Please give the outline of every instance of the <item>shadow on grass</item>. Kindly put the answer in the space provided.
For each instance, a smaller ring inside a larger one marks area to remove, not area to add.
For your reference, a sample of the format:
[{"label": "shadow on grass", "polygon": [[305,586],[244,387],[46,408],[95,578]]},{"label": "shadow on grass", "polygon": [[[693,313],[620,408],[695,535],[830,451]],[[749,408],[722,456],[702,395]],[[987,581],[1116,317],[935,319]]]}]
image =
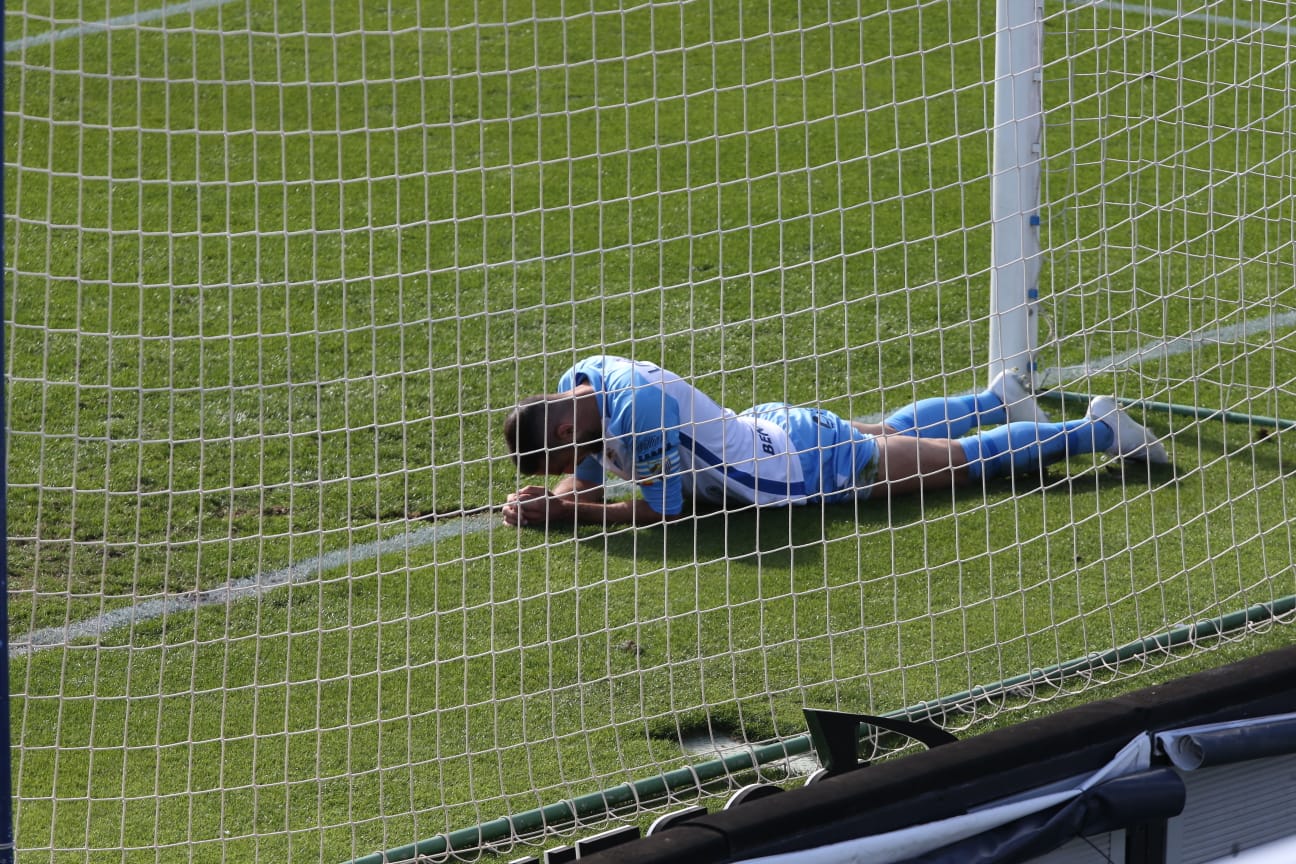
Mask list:
[{"label": "shadow on grass", "polygon": [[1206,422],[1180,432],[1174,445],[1167,441],[1173,457],[1174,452],[1195,454],[1202,465],[1219,457],[1234,460],[1244,460],[1257,468],[1278,475],[1290,470],[1291,460],[1282,458],[1281,444],[1284,434],[1293,435],[1292,430],[1275,430],[1267,427],[1221,422]]},{"label": "shadow on grass", "polygon": [[[695,507],[691,515],[663,525],[618,534],[612,537],[593,535],[586,539],[599,538],[607,554],[632,558],[643,554],[645,547],[643,532],[649,531],[660,537],[667,564],[724,559],[742,560],[768,567],[802,565],[822,558],[822,546],[836,526],[869,524],[872,530],[882,530],[895,515],[895,510],[863,503],[759,508],[749,506],[731,509],[703,505]],[[655,542],[652,547],[656,556],[658,547]]]},{"label": "shadow on grass", "polygon": [[1021,481],[1033,479],[1038,482],[1037,491],[1049,496],[1073,496],[1096,493],[1106,490],[1135,487],[1157,489],[1175,485],[1180,482],[1180,473],[1174,464],[1156,465],[1138,461],[1111,460],[1088,469],[1076,471],[1054,470],[1042,476],[1020,475],[1016,488],[1020,491],[1025,491]]},{"label": "shadow on grass", "polygon": [[[818,546],[848,525],[867,534],[891,529],[946,515],[969,506],[1016,496],[1089,494],[1104,489],[1136,485],[1157,488],[1179,482],[1174,465],[1111,462],[1086,469],[1067,468],[1065,464],[950,490],[874,498],[859,502],[757,508],[749,505],[730,509],[703,504],[695,505],[691,515],[663,525],[617,533],[609,538],[600,532],[585,535],[586,542],[598,539],[607,554],[630,558],[644,554],[646,531],[660,538],[667,563],[728,559],[744,559],[767,566],[802,564],[819,557]],[[651,544],[656,556],[658,547],[655,541]]]},{"label": "shadow on grass", "polygon": [[[985,501],[987,497],[1005,497],[1024,492],[1021,480],[1004,479],[955,491],[943,490],[925,497],[910,495],[834,504],[816,504],[757,508],[750,505],[732,508],[697,504],[689,516],[661,525],[607,534],[598,531],[583,535],[582,542],[598,542],[605,554],[628,558],[640,557],[650,547],[655,558],[660,548],[668,565],[722,559],[741,560],[767,567],[802,566],[821,559],[824,541],[850,532],[876,533],[923,521],[925,517],[950,514],[960,503]],[[1045,488],[1038,476],[1030,484],[1031,491]],[[659,540],[646,541],[645,534],[649,532]]]}]

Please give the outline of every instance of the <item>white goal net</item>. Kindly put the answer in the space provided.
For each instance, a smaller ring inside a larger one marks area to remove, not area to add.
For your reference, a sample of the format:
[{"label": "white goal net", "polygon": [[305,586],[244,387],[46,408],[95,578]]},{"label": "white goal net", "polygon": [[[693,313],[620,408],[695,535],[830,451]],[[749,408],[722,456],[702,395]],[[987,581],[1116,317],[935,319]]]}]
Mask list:
[{"label": "white goal net", "polygon": [[[1069,662],[1293,594],[1292,461],[1281,421],[1296,419],[1296,17],[1286,2],[1044,3],[1033,16],[1042,44],[1038,283],[1040,404],[1057,416],[1082,416],[1087,395],[1113,392],[1168,443],[1174,469],[1112,468],[1091,455],[975,489],[856,504],[706,513],[659,528],[510,529],[496,507],[521,485],[500,433],[504,412],[590,354],[656,361],[734,410],[775,400],[876,420],[917,398],[968,393],[988,383],[996,3],[538,0],[479,2],[25,0],[5,6],[5,327],[9,694],[17,845],[22,861],[348,861],[456,832],[455,852],[580,830],[554,802],[603,800],[579,818],[587,828],[746,781],[741,755],[758,746],[768,780],[807,772],[802,705],[881,714],[920,705],[957,730],[1219,644],[1190,634],[1180,650],[1097,668]],[[1083,676],[993,684],[1061,666]]]}]

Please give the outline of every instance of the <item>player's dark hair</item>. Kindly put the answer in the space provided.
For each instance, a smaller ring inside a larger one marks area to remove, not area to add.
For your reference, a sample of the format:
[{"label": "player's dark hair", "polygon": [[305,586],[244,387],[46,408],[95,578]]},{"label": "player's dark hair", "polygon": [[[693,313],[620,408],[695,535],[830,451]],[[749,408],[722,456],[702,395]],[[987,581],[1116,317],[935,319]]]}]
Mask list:
[{"label": "player's dark hair", "polygon": [[520,474],[537,475],[545,473],[546,468],[550,414],[553,406],[548,397],[538,395],[524,398],[507,416],[504,422],[504,434],[510,453]]}]

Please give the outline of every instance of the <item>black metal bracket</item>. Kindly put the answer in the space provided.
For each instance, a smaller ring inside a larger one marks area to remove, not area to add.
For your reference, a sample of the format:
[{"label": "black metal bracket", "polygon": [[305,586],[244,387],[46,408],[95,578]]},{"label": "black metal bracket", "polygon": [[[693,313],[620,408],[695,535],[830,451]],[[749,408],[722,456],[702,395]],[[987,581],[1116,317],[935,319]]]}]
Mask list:
[{"label": "black metal bracket", "polygon": [[869,761],[859,759],[859,744],[861,736],[861,726],[869,726],[907,736],[931,748],[958,741],[954,735],[929,721],[916,721],[823,709],[803,708],[813,746],[826,774],[833,775],[867,766]]}]

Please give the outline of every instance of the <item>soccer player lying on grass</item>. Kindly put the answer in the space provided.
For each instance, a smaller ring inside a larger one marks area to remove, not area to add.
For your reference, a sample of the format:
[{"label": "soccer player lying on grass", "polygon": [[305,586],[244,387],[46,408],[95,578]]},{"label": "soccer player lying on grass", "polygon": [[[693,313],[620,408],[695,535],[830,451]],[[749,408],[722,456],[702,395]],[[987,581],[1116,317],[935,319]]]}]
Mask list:
[{"label": "soccer player lying on grass", "polygon": [[[560,377],[559,392],[525,398],[507,417],[504,428],[507,445],[521,475],[562,475],[552,489],[530,485],[509,496],[502,512],[507,525],[657,523],[684,515],[686,496],[713,504],[772,506],[820,502],[831,503],[966,485],[1099,450],[1115,458],[1167,463],[1166,451],[1153,434],[1126,415],[1109,396],[1094,398],[1084,419],[1051,423],[1016,374],[1003,372],[981,393],[919,401],[874,424],[846,420],[826,410],[768,403],[734,414],[678,376],[652,363],[595,355],[579,362]],[[639,485],[642,498],[607,502],[602,495],[605,471]]]}]

